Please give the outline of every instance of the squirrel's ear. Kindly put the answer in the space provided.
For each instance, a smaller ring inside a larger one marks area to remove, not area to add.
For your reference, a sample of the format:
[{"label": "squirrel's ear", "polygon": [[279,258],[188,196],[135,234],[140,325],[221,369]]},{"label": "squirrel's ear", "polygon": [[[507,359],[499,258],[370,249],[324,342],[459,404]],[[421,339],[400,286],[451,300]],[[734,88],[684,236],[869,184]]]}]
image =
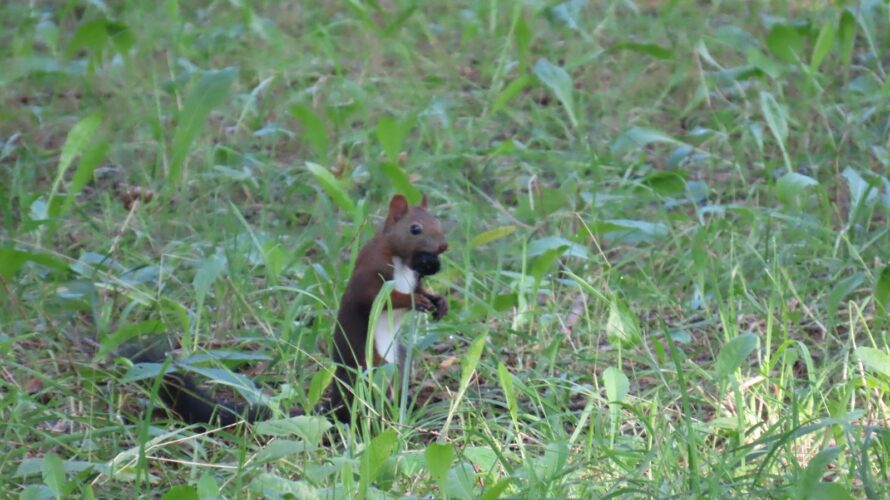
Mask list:
[{"label": "squirrel's ear", "polygon": [[427,208],[428,202],[428,195],[425,193],[424,193],[420,202],[420,206],[425,209]]},{"label": "squirrel's ear", "polygon": [[397,221],[407,214],[409,210],[408,203],[405,197],[401,194],[397,194],[392,197],[389,206],[388,218],[393,222]]}]

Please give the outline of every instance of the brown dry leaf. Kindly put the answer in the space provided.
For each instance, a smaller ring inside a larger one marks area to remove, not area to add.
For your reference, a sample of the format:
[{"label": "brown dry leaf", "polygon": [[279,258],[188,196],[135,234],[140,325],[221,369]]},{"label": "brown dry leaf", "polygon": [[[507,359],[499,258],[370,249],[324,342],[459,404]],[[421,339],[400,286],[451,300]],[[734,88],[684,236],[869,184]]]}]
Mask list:
[{"label": "brown dry leaf", "polygon": [[447,370],[459,359],[455,356],[450,356],[445,359],[439,364],[439,369],[443,371]]},{"label": "brown dry leaf", "polygon": [[32,377],[25,382],[24,387],[24,391],[28,394],[33,395],[42,390],[44,386],[41,380],[35,377]]}]

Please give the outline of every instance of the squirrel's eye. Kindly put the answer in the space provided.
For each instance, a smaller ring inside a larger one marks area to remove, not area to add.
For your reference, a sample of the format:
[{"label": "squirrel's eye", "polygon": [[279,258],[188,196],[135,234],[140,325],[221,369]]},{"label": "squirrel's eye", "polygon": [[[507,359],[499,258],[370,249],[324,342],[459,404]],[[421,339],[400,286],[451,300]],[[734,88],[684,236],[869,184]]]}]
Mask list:
[{"label": "squirrel's eye", "polygon": [[410,231],[412,235],[418,235],[422,233],[422,227],[418,224],[412,224],[410,227]]}]

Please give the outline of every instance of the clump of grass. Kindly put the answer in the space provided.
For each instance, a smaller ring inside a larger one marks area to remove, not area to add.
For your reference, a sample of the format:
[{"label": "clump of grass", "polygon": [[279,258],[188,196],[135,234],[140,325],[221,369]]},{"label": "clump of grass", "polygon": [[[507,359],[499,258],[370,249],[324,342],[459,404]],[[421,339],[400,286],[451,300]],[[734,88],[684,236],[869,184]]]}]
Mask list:
[{"label": "clump of grass", "polygon": [[[372,497],[391,495],[469,497],[884,497],[888,496],[890,347],[888,343],[890,171],[887,137],[887,5],[877,2],[825,7],[791,2],[463,2],[435,5],[400,1],[296,6],[272,2],[167,2],[159,9],[133,2],[4,3],[0,89],[0,332],[1,487],[23,497],[136,495],[209,498],[221,496]],[[415,321],[415,370],[410,391],[390,396],[391,366],[362,374],[355,425],[333,426],[320,416],[286,417],[290,406],[313,407],[331,378],[326,352],[336,307],[360,244],[371,234],[388,195],[423,191],[449,227],[450,250],[432,286],[450,297],[453,312],[442,322]],[[178,364],[250,400],[262,386],[277,417],[248,429],[191,429],[155,411],[156,372],[141,372],[114,355],[122,345],[165,336],[179,345]]]}]

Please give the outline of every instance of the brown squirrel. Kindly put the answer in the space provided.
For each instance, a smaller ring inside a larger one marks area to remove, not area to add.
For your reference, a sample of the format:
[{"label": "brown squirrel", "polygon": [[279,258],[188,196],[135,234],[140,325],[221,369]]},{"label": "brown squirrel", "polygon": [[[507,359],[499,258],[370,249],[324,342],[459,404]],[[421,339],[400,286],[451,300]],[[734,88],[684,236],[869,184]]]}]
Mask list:
[{"label": "brown squirrel", "polygon": [[[440,221],[425,210],[429,199],[424,194],[420,205],[410,206],[404,196],[397,194],[391,199],[387,216],[375,235],[359,252],[354,268],[341,300],[334,337],[332,357],[338,365],[329,408],[340,421],[349,421],[356,370],[367,367],[366,347],[370,330],[374,335],[374,351],[370,359],[373,365],[393,362],[406,377],[406,349],[396,338],[405,314],[411,310],[431,312],[434,319],[442,318],[449,310],[446,298],[424,290],[421,285],[422,278],[437,273],[440,268],[439,255],[447,250],[448,246]],[[268,407],[260,405],[235,404],[218,401],[201,389],[191,376],[178,373],[166,374],[158,394],[168,407],[189,424],[217,423],[225,427],[242,420],[250,422],[269,418],[271,411]],[[392,309],[381,313],[373,330],[369,328],[372,306],[385,281],[393,281],[394,288],[389,297]],[[157,362],[165,357],[157,349],[130,357],[135,362]],[[300,414],[299,408],[291,414]]]}]

